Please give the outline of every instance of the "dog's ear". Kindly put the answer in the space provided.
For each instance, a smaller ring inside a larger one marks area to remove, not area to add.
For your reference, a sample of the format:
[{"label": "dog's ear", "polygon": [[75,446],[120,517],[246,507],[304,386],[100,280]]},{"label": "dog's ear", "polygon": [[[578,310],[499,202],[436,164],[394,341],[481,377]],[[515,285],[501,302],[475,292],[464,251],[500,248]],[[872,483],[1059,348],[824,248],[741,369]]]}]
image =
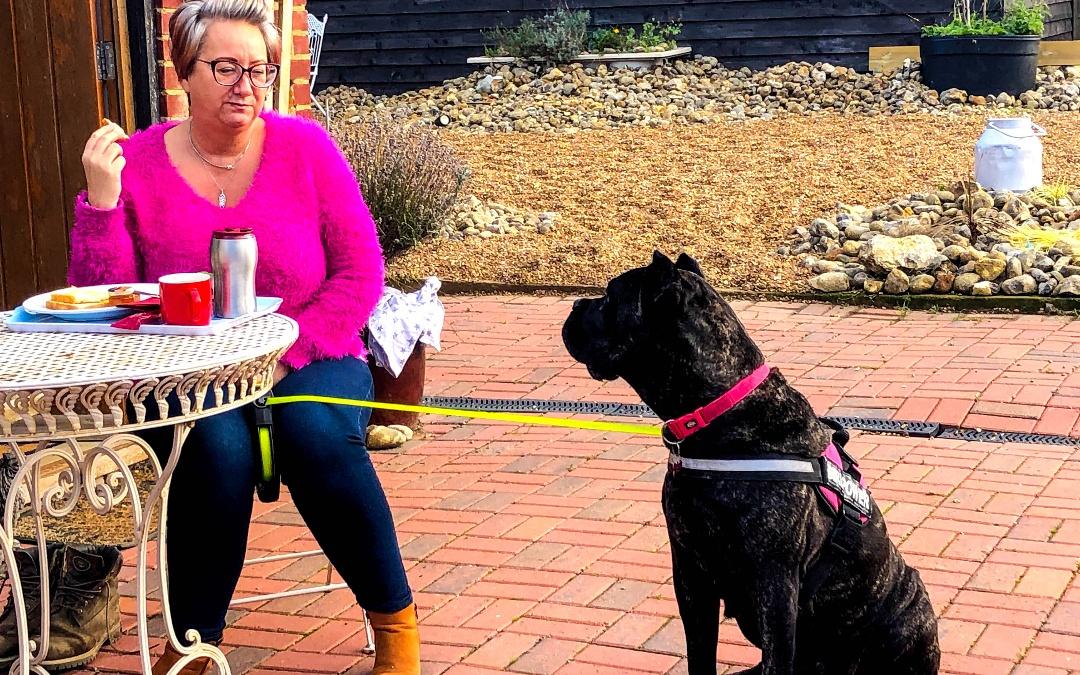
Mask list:
[{"label": "dog's ear", "polygon": [[672,289],[678,286],[679,274],[672,260],[659,251],[655,251],[651,263],[645,268],[644,287],[643,299],[650,303],[654,302]]},{"label": "dog's ear", "polygon": [[676,269],[685,270],[704,278],[704,275],[698,263],[695,259],[684,252],[680,254],[675,264]]},{"label": "dog's ear", "polygon": [[655,249],[651,264],[646,268],[647,278],[652,285],[656,287],[661,287],[665,286],[676,277],[676,269],[674,263],[665,254]]},{"label": "dog's ear", "polygon": [[665,270],[674,266],[672,262],[665,254],[658,250],[654,250],[652,261],[649,267],[659,270]]}]

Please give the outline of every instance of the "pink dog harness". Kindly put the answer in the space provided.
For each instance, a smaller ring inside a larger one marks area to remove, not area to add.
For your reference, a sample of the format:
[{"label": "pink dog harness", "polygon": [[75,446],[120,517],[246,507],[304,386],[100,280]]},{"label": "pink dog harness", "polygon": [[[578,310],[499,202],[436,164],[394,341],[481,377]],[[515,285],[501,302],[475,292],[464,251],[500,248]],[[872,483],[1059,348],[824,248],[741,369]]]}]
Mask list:
[{"label": "pink dog harness", "polygon": [[873,514],[873,503],[856,461],[842,449],[846,436],[842,428],[825,421],[837,431],[820,457],[805,457],[777,454],[709,459],[682,457],[680,446],[685,439],[704,428],[749,396],[772,372],[768,364],[762,364],[728,391],[710,403],[688,414],[666,422],[662,429],[662,438],[669,451],[669,470],[673,475],[684,469],[706,473],[729,480],[802,482],[815,485],[817,494],[834,516],[832,528],[820,553],[811,563],[801,579],[800,602],[811,602],[840,560],[850,557],[861,545],[862,530]]},{"label": "pink dog harness", "polygon": [[712,402],[678,418],[666,422],[663,427],[663,438],[670,451],[669,466],[674,471],[685,469],[710,473],[734,480],[762,480],[804,482],[817,485],[819,495],[835,515],[845,514],[845,505],[857,512],[860,524],[865,523],[873,510],[872,501],[856,461],[831,441],[821,456],[813,458],[788,455],[757,455],[743,458],[703,459],[682,457],[680,453],[680,446],[685,439],[704,428],[742,401],[760,386],[772,371],[767,363],[761,365]]}]

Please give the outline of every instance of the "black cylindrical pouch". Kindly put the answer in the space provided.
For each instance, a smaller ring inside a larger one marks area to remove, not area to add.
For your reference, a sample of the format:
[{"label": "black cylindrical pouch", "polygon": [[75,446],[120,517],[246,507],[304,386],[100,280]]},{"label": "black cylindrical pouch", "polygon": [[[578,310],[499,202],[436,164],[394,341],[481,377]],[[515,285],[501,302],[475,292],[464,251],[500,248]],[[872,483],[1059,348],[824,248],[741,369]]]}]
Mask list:
[{"label": "black cylindrical pouch", "polygon": [[273,423],[272,408],[267,405],[267,397],[263,396],[255,401],[253,405],[254,415],[254,446],[257,457],[258,474],[256,478],[256,492],[260,501],[267,503],[278,501],[280,493],[280,474],[275,459],[273,444]]}]

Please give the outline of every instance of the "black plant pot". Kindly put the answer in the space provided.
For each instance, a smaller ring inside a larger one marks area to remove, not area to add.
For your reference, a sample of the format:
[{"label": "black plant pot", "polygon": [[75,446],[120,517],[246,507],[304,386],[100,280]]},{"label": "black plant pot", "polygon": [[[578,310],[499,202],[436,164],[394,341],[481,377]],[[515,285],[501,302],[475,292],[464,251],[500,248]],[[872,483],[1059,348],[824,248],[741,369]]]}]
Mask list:
[{"label": "black plant pot", "polygon": [[1035,88],[1041,36],[924,37],[920,41],[920,56],[923,81],[927,86],[938,91],[954,88],[961,89],[972,95],[994,95],[1004,92],[1014,96]]}]

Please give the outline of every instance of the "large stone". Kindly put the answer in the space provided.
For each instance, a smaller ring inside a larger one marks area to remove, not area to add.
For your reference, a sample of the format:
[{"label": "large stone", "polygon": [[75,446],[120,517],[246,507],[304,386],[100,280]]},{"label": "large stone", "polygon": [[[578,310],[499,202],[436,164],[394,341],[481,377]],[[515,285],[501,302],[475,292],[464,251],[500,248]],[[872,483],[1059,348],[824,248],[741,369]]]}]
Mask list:
[{"label": "large stone", "polygon": [[810,231],[820,236],[827,237],[831,239],[839,239],[840,231],[836,224],[828,220],[819,218],[813,221]]},{"label": "large stone", "polygon": [[812,266],[812,271],[816,274],[823,274],[833,272],[840,272],[843,268],[843,264],[832,260],[816,260]]},{"label": "large stone", "polygon": [[883,282],[876,279],[868,279],[865,280],[863,288],[865,292],[872,294],[876,294],[881,292],[883,288]]},{"label": "large stone", "polygon": [[858,240],[865,234],[870,231],[868,226],[857,224],[850,224],[845,227],[844,233],[846,238],[854,240]]},{"label": "large stone", "polygon": [[991,281],[1001,276],[1005,270],[1007,265],[1006,261],[999,258],[994,258],[988,257],[975,261],[974,271],[982,280]]},{"label": "large stone", "polygon": [[1009,295],[1020,295],[1031,294],[1037,291],[1038,284],[1034,278],[1030,275],[1024,274],[1004,281],[1001,285],[1002,292]]},{"label": "large stone", "polygon": [[953,284],[953,290],[958,293],[970,293],[974,285],[983,279],[977,274],[973,273],[963,273],[956,277]]},{"label": "large stone", "polygon": [[989,281],[979,281],[972,286],[971,293],[974,296],[989,296],[994,294],[994,284]]},{"label": "large stone", "polygon": [[949,270],[943,269],[939,269],[934,274],[935,281],[932,289],[937,293],[947,293],[951,291],[956,277],[955,273]]},{"label": "large stone", "polygon": [[909,289],[910,285],[910,281],[907,275],[899,268],[894,268],[889,273],[884,283],[883,288],[885,293],[897,295],[906,293]]},{"label": "large stone", "polygon": [[1080,296],[1080,276],[1069,276],[1059,283],[1053,288],[1052,295],[1057,296]]},{"label": "large stone", "polygon": [[957,264],[963,264],[974,260],[977,256],[975,250],[967,246],[955,245],[945,246],[941,253],[951,261]]},{"label": "large stone", "polygon": [[1027,205],[1018,197],[1014,195],[1010,195],[1005,202],[1002,211],[1014,219],[1019,222],[1026,220],[1030,217],[1030,211]]},{"label": "large stone", "polygon": [[920,274],[911,279],[909,292],[914,293],[925,293],[930,291],[933,287],[936,281],[935,277],[927,274]]},{"label": "large stone", "polygon": [[925,235],[912,235],[898,238],[878,236],[864,244],[860,254],[860,261],[870,269],[877,272],[886,273],[896,268],[914,272],[926,271],[938,266],[941,258],[933,239]]},{"label": "large stone", "polygon": [[971,195],[971,206],[972,212],[981,208],[992,208],[994,204],[994,198],[986,192],[980,189]]},{"label": "large stone", "polygon": [[835,271],[825,273],[814,277],[809,280],[809,285],[816,290],[828,293],[847,291],[850,287],[850,277],[844,272]]}]

